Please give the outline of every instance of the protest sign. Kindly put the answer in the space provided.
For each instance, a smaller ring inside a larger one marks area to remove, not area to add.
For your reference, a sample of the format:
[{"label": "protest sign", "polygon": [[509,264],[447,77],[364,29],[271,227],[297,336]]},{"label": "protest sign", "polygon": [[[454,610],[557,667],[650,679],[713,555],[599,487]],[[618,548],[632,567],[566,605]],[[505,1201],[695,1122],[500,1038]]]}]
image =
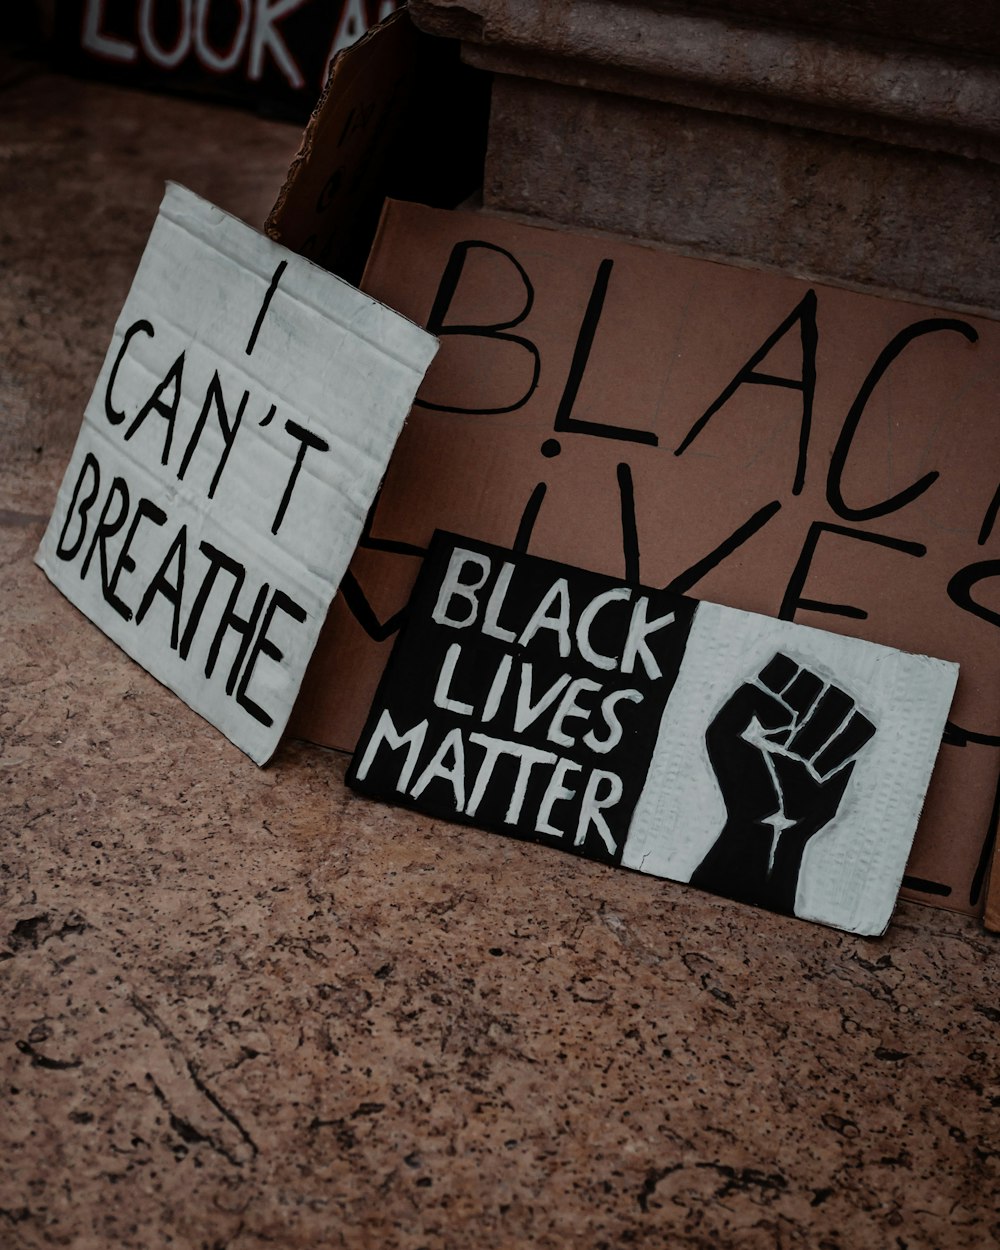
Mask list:
[{"label": "protest sign", "polygon": [[710,600],[960,662],[963,674],[904,883],[909,896],[967,911],[980,911],[995,828],[1000,739],[998,616],[1000,436],[995,407],[1000,377],[1000,329],[993,321],[809,283],[789,276],[708,262],[617,239],[544,228],[479,212],[446,212],[398,202],[388,205],[363,287],[441,336],[442,350],[429,371],[317,653],[294,728],[310,739],[350,749],[356,740],[424,551],[437,527]]},{"label": "protest sign", "polygon": [[491,76],[461,62],[457,43],[425,35],[414,26],[405,7],[400,9],[358,42],[337,55],[324,90],[264,227],[269,236],[355,285],[361,278],[386,197],[452,208],[476,193],[482,185]]},{"label": "protest sign", "polygon": [[261,764],[279,740],[324,617],[353,550],[411,401],[437,345],[432,337],[395,313],[178,186],[169,185],[96,385],[37,560],[54,584],[122,648]]},{"label": "protest sign", "polygon": [[324,83],[331,59],[363,36],[370,25],[396,12],[396,0],[209,0],[60,0],[52,14],[54,50],[61,64],[78,72],[99,75],[125,84],[220,97],[266,111],[283,113],[299,119],[307,117]]},{"label": "protest sign", "polygon": [[957,679],[957,665],[695,600],[439,532],[430,545],[409,610],[348,773],[348,782],[362,792],[431,814],[709,889],[733,898],[865,934],[882,933],[891,915]]}]

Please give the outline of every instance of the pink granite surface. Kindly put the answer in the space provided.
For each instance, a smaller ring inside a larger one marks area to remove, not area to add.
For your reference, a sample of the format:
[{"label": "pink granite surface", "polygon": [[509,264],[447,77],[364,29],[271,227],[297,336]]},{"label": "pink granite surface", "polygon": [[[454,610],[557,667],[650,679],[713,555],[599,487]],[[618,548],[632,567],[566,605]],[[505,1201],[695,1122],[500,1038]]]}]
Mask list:
[{"label": "pink granite surface", "polygon": [[299,139],[295,129],[222,109],[65,80],[5,64],[0,74],[0,593],[3,610],[0,705],[0,1245],[6,1250],[64,1246],[87,1250],[297,1250],[301,1247],[652,1247],[757,1250],[945,1250],[1000,1245],[1000,943],[975,921],[904,904],[885,939],[871,942],[732,905],[694,891],[375,805],[344,790],[345,756],[291,743],[261,771],[129,660],[63,600],[31,562],[83,410],[167,176],[255,222],[262,221]]}]

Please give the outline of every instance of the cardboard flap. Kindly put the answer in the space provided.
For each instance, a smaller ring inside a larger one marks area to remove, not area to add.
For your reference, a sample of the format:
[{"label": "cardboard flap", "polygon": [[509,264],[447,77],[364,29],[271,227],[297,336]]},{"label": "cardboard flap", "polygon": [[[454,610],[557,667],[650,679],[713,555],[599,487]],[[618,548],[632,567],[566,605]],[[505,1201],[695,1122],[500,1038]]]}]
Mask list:
[{"label": "cardboard flap", "polygon": [[327,85],[307,127],[301,147],[264,227],[269,236],[351,282],[359,281],[386,197],[416,200],[439,207],[454,207],[480,188],[485,151],[490,77],[461,63],[457,42],[432,38],[415,29],[405,9],[393,15],[335,58]]}]

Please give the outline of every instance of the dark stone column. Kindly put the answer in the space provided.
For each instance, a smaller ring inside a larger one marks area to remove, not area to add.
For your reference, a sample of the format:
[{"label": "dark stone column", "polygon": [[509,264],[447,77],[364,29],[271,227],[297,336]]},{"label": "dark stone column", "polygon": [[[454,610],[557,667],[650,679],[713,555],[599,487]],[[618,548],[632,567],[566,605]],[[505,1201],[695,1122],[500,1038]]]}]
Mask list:
[{"label": "dark stone column", "polygon": [[736,7],[634,0],[410,0],[412,16],[428,32],[461,39],[466,60],[495,73],[484,198],[487,206],[661,241],[697,254],[773,266],[815,277],[995,313],[1000,311],[1000,32],[989,4],[968,0],[942,7],[923,0],[854,0],[751,0]]}]

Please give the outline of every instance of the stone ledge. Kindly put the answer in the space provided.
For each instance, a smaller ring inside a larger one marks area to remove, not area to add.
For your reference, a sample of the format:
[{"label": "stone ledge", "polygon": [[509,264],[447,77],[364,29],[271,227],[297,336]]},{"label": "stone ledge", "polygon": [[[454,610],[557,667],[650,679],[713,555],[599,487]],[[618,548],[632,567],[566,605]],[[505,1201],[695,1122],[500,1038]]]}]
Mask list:
[{"label": "stone ledge", "polygon": [[612,231],[655,241],[713,259],[759,264],[816,279],[996,316],[1000,306],[1000,266],[983,261],[997,251],[996,205],[1000,200],[1000,169],[995,165],[768,124],[760,121],[501,76],[495,81],[484,202],[490,208],[537,216],[566,225]]},{"label": "stone ledge", "polygon": [[[708,257],[772,266],[813,278],[999,315],[1000,290],[1000,58],[968,55],[963,46],[980,27],[985,6],[965,0],[959,25],[938,43],[885,39],[885,19],[871,0],[860,0],[823,28],[807,20],[815,7],[798,0],[748,0],[748,8],[790,18],[786,25],[691,4],[684,9],[650,0],[411,0],[411,16],[425,31],[462,40],[464,59],[495,74],[484,197],[487,207],[653,240]],[[927,0],[912,0],[916,32],[933,30]]]},{"label": "stone ledge", "polygon": [[674,10],[645,0],[587,0],[545,5],[524,0],[410,0],[413,19],[427,32],[463,39],[467,59],[483,68],[681,105],[754,117],[763,120],[1000,162],[1000,66],[994,61],[931,46],[884,41],[851,32],[776,25],[716,13]]}]

